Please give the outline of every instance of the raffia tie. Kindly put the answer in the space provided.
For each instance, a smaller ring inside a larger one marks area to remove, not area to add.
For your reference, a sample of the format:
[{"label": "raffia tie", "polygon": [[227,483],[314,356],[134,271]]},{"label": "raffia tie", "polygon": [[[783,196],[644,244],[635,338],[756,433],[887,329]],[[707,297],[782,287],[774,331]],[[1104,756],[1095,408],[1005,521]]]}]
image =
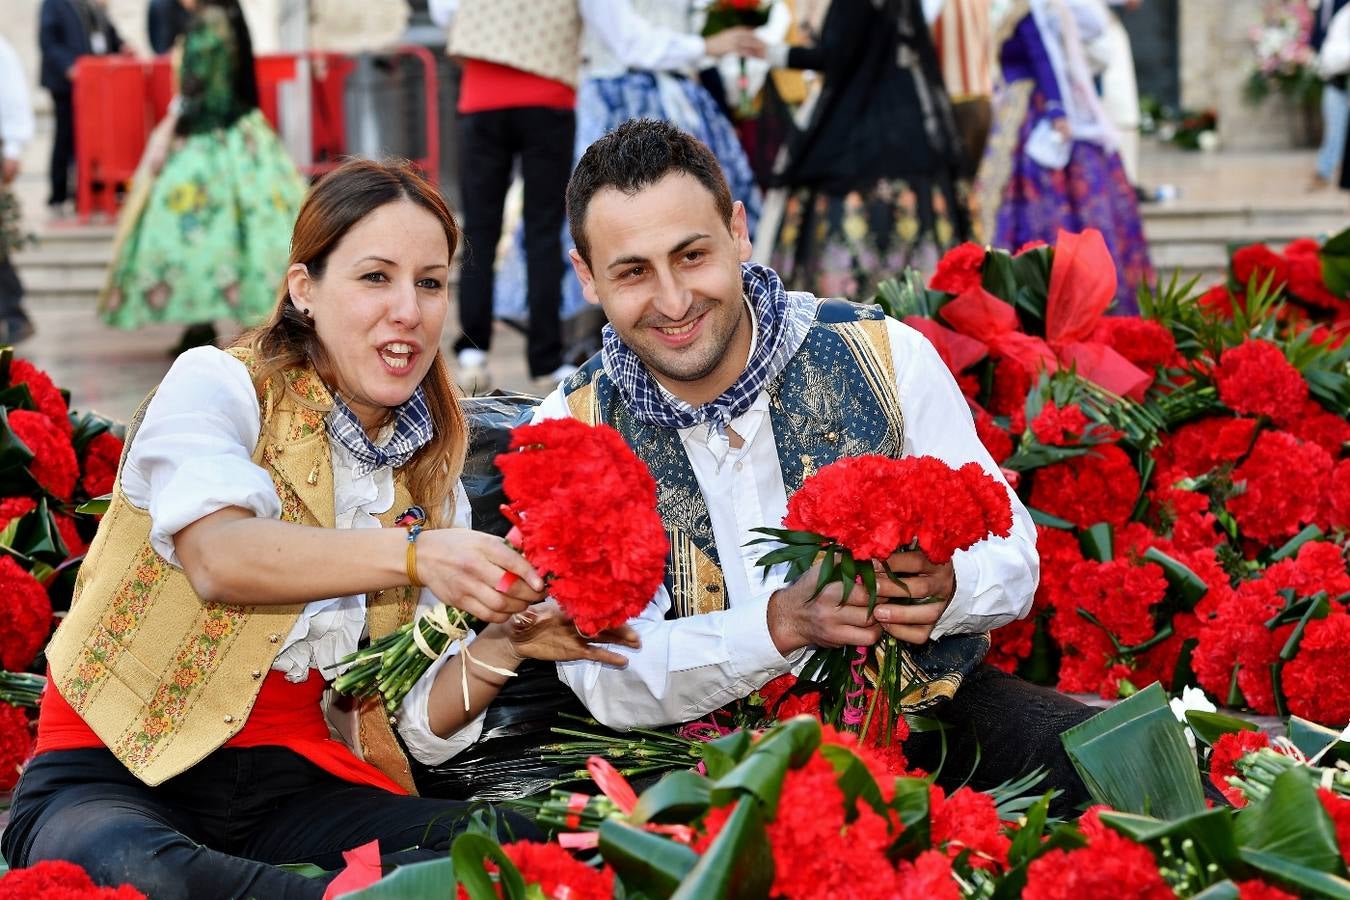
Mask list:
[{"label": "raffia tie", "polygon": [[[420,651],[432,661],[438,659],[440,654],[432,648],[424,635],[420,626],[421,622],[426,622],[433,630],[447,636],[447,645],[454,640],[463,641],[469,632],[463,618],[463,613],[457,610],[453,622],[450,616],[450,607],[443,603],[439,603],[420,615],[412,630],[414,642]],[[494,666],[473,657],[470,652],[468,642],[463,642],[461,651],[466,661],[496,674],[506,677],[515,677],[517,672]],[[469,691],[468,664],[461,667],[461,685],[465,712],[471,709]]]}]

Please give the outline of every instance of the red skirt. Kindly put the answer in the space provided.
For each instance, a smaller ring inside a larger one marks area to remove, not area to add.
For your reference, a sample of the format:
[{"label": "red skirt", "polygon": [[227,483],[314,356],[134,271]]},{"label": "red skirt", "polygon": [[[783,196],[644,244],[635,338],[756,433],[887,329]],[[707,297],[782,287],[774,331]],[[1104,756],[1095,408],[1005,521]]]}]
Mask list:
[{"label": "red skirt", "polygon": [[[311,670],[306,681],[292,684],[279,670],[269,670],[247,721],[242,729],[222,746],[235,748],[278,746],[292,750],[323,770],[344,781],[380,788],[404,796],[408,792],[374,766],[357,758],[345,744],[331,737],[319,702],[327,685],[317,670]],[[35,755],[56,750],[99,748],[105,745],[56,688],[48,671],[49,680],[41,701]]]}]

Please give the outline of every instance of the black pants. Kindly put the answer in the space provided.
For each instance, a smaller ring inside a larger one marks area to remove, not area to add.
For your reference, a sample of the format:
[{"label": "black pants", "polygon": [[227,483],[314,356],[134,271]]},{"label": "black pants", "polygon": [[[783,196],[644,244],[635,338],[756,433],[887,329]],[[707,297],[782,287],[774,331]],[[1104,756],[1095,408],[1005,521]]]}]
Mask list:
[{"label": "black pants", "polygon": [[565,204],[565,189],[571,170],[575,121],[574,111],[539,107],[525,107],[471,113],[459,117],[461,190],[466,245],[460,279],[459,310],[462,334],[455,345],[456,351],[472,347],[486,352],[490,346],[493,317],[494,252],[501,234],[505,198],[511,182],[513,161],[519,156],[524,187],[523,220],[527,270],[527,304],[530,318],[527,351],[530,376],[539,377],[551,373],[562,364],[560,312],[564,259],[561,241]]},{"label": "black pants", "polygon": [[[135,779],[106,749],[54,751],[37,756],[26,768],[14,795],[10,821],[0,846],[11,867],[29,866],[46,859],[63,859],[82,865],[98,885],[132,884],[152,900],[205,900],[252,897],[273,900],[318,900],[327,883],[275,867],[287,863],[311,863],[331,871],[343,867],[342,852],[378,838],[386,865],[444,857],[453,838],[465,827],[466,803],[403,796],[338,780],[284,747],[220,749],[186,772],[152,788]],[[532,838],[538,834],[525,819],[511,818],[514,834]]]},{"label": "black pants", "polygon": [[1051,814],[1066,816],[1091,802],[1089,793],[1060,743],[1060,734],[1100,711],[1063,695],[1052,689],[1032,684],[989,665],[981,665],[965,681],[954,697],[936,710],[934,717],[947,724],[945,762],[942,758],[942,737],[936,732],[913,733],[903,746],[910,764],[931,772],[941,768],[936,782],[950,791],[964,783],[977,790],[989,790],[1004,782],[1042,768],[1047,775],[1035,792],[1057,789],[1062,793],[1052,801]]},{"label": "black pants", "polygon": [[24,289],[11,260],[7,254],[0,257],[0,329],[4,335],[14,334],[29,320],[22,304]]},{"label": "black pants", "polygon": [[55,127],[49,170],[50,188],[48,204],[60,204],[70,199],[69,190],[69,178],[70,170],[75,161],[75,138],[73,104],[71,92],[52,92]]}]

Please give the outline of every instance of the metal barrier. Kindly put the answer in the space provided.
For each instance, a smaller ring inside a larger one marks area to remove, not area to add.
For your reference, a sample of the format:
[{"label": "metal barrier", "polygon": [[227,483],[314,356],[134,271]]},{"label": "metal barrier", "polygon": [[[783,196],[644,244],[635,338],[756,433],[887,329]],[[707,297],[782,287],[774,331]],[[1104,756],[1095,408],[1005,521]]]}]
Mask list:
[{"label": "metal barrier", "polygon": [[[439,98],[435,56],[424,47],[408,46],[381,53],[353,55],[315,52],[258,56],[255,60],[260,109],[274,129],[280,130],[281,118],[295,108],[295,98],[308,98],[308,158],[298,163],[301,171],[311,179],[335,168],[349,155],[378,156],[393,153],[408,158],[436,183],[440,168]],[[96,208],[115,216],[119,202],[119,190],[135,173],[151,131],[166,113],[174,92],[174,75],[166,57],[147,62],[118,56],[90,56],[79,59],[74,76],[74,103],[77,177],[76,206],[81,219],[86,221]],[[401,139],[391,146],[392,132],[402,127]],[[302,88],[288,95],[285,89],[293,85]]]}]

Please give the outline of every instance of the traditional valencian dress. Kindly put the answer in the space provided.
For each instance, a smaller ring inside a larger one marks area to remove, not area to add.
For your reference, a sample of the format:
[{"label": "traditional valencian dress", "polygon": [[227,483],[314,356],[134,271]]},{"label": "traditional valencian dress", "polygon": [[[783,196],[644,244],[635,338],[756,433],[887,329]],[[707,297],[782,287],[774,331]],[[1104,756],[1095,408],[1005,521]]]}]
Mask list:
[{"label": "traditional valencian dress", "polygon": [[304,181],[252,97],[240,97],[238,68],[253,65],[252,55],[222,9],[209,5],[198,14],[185,38],[181,67],[180,109],[174,134],[182,142],[171,151],[140,204],[129,201],[119,228],[119,244],[101,305],[105,321],[120,328],[135,328],[149,322],[200,323],[222,318],[255,325],[271,312],[286,265],[291,231],[306,189]]},{"label": "traditional valencian dress", "polygon": [[[1089,227],[1101,230],[1119,272],[1116,313],[1137,313],[1136,289],[1152,271],[1135,194],[1122,165],[1114,132],[1099,103],[1083,57],[1083,40],[1093,38],[1108,25],[1094,5],[1062,0],[1016,0],[995,26],[998,69],[992,131],[977,181],[977,201],[986,239],[995,246],[1014,250],[1033,239],[1053,244],[1059,229],[1079,232]],[[1053,127],[1058,118],[1068,121],[1073,140],[1065,140]]]}]

